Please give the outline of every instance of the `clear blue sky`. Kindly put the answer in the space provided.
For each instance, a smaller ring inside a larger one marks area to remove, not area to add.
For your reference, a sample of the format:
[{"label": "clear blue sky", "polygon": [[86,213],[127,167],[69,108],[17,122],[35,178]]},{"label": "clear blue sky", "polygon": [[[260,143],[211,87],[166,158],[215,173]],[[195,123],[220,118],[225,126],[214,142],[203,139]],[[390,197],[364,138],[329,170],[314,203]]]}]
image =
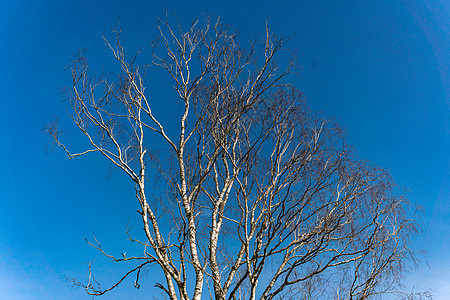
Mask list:
[{"label": "clear blue sky", "polygon": [[[450,2],[445,0],[315,1],[292,0],[286,1],[170,1],[170,5],[155,1],[46,1],[0,1],[0,265],[0,300],[32,299],[91,299],[83,291],[70,288],[64,280],[65,276],[83,278],[87,273],[87,263],[94,259],[98,278],[104,281],[113,280],[122,268],[104,259],[82,240],[94,231],[106,248],[117,254],[129,248],[124,229],[127,222],[137,217],[133,188],[119,172],[111,171],[108,164],[95,155],[69,161],[59,149],[46,155],[47,138],[41,134],[41,127],[51,116],[60,115],[68,139],[78,146],[79,137],[65,116],[65,106],[61,103],[60,88],[71,83],[70,74],[64,70],[73,52],[82,47],[87,49],[89,58],[95,65],[107,67],[111,61],[101,39],[119,17],[124,30],[124,40],[133,48],[147,45],[154,37],[156,17],[164,15],[165,9],[177,13],[183,25],[204,14],[218,16],[241,32],[241,41],[261,33],[268,18],[275,32],[293,36],[289,46],[298,49],[298,61],[303,67],[298,78],[292,80],[305,93],[313,110],[335,119],[348,131],[348,142],[354,146],[359,156],[391,170],[396,183],[407,189],[410,201],[424,207],[423,236],[415,240],[415,248],[426,250],[429,267],[422,267],[407,280],[412,284],[432,288],[437,299],[448,299],[450,290]],[[158,272],[150,271],[143,281],[139,292],[129,284],[100,299],[143,299],[158,291],[154,287]]]}]

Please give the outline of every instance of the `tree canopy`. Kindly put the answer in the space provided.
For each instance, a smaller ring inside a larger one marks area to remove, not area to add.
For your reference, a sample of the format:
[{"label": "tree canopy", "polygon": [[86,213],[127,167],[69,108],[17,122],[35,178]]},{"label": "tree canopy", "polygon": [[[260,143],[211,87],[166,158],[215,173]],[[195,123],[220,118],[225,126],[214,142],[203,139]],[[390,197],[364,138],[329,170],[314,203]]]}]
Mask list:
[{"label": "tree canopy", "polygon": [[[303,93],[288,82],[296,61],[287,47],[288,39],[276,35],[267,27],[264,36],[244,47],[235,31],[220,21],[196,21],[184,32],[180,25],[172,26],[166,18],[158,21],[159,40],[152,44],[151,53],[127,54],[121,41],[120,27],[114,27],[115,41],[104,39],[121,71],[111,76],[90,71],[84,50],[76,54],[71,65],[72,82],[66,93],[73,121],[91,147],[75,154],[61,137],[58,123],[50,123],[46,130],[71,158],[96,152],[127,174],[135,188],[143,230],[142,236],[129,236],[132,241],[142,246],[142,253],[134,256],[113,256],[103,249],[95,237],[91,244],[115,262],[131,263],[129,271],[118,275],[117,284],[103,289],[90,275],[88,282],[74,280],[75,284],[84,287],[89,295],[101,295],[114,289],[128,276],[134,276],[138,289],[141,270],[145,268],[159,268],[165,276],[156,286],[170,299],[330,299],[370,299],[391,293],[403,298],[424,297],[429,294],[410,294],[402,290],[401,277],[416,259],[408,238],[417,231],[414,211],[387,171],[359,158],[347,143],[341,128],[332,120],[310,112]],[[175,99],[155,100],[146,88],[152,85],[145,74],[164,71],[170,79],[167,86],[174,89]],[[181,114],[174,111],[171,126],[177,126],[177,134],[168,133],[167,126],[152,109],[155,101],[176,101],[182,104]],[[163,185],[162,192],[154,192],[148,185],[158,175]]]}]

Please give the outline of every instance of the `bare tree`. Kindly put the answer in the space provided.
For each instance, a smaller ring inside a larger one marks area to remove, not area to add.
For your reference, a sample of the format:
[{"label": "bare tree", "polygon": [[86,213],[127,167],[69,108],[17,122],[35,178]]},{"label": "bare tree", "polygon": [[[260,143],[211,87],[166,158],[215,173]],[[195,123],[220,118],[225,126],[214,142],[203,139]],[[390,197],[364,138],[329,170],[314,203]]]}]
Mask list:
[{"label": "bare tree", "polygon": [[[240,46],[237,34],[219,21],[213,24],[206,20],[202,26],[196,20],[185,33],[179,26],[171,27],[166,19],[158,21],[159,40],[154,44],[149,62],[142,64],[143,55],[127,56],[121,41],[119,28],[115,29],[116,38],[114,43],[104,40],[121,69],[118,77],[91,74],[84,51],[79,52],[71,63],[73,85],[66,91],[71,106],[72,118],[91,146],[81,153],[72,153],[61,140],[57,123],[50,124],[46,130],[71,159],[96,151],[129,176],[130,184],[134,184],[145,236],[142,240],[129,237],[143,248],[141,256],[113,256],[105,252],[95,237],[92,245],[116,262],[136,262],[113,286],[102,290],[91,274],[87,283],[74,281],[92,295],[101,295],[115,288],[128,276],[135,276],[135,286],[139,287],[140,270],[154,265],[162,271],[165,281],[156,285],[169,299],[322,299],[372,299],[387,293],[402,296],[400,279],[415,258],[409,247],[409,236],[416,232],[414,213],[407,201],[397,190],[388,172],[367,162],[357,159],[345,141],[339,126],[310,112],[300,91],[285,82],[294,62],[285,46],[287,40],[274,34],[267,27],[264,37],[245,48]],[[179,118],[172,120],[178,127],[177,135],[169,134],[163,122],[152,110],[153,101],[146,91],[146,72],[152,72],[156,68],[162,69],[169,77],[182,109]],[[157,172],[167,188],[156,197],[145,188]],[[158,135],[166,144],[151,142]]]}]

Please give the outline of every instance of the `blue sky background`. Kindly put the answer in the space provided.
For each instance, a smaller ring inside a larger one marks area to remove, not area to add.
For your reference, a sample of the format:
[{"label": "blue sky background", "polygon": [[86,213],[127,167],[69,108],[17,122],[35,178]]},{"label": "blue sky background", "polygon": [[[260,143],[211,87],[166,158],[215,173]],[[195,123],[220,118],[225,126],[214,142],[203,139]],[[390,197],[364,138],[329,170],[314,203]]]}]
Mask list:
[{"label": "blue sky background", "polygon": [[[132,50],[146,45],[154,39],[156,18],[163,15],[166,9],[177,14],[183,24],[188,24],[196,17],[207,13],[213,17],[221,15],[223,21],[241,32],[241,42],[262,33],[268,18],[275,32],[293,36],[289,46],[298,50],[298,61],[302,68],[298,77],[293,77],[293,83],[305,93],[313,110],[333,118],[347,130],[349,143],[354,146],[359,156],[391,170],[396,183],[407,189],[410,201],[424,207],[423,235],[415,240],[415,247],[427,251],[428,266],[423,265],[408,277],[409,284],[432,289],[436,299],[447,299],[450,292],[450,92],[450,2],[442,0],[316,1],[171,1],[165,4],[161,1],[48,1],[3,0],[0,6],[0,300],[27,299],[91,299],[82,290],[70,288],[63,278],[70,277],[86,278],[88,261],[94,260],[97,277],[103,282],[114,280],[125,267],[108,262],[82,240],[95,230],[96,235],[111,252],[117,254],[130,248],[125,236],[125,225],[137,217],[133,187],[120,172],[113,171],[105,161],[94,155],[69,161],[59,149],[46,154],[47,137],[40,132],[49,117],[59,115],[69,141],[76,147],[80,145],[78,133],[67,118],[59,89],[71,83],[70,75],[64,68],[77,48],[86,48],[92,65],[108,67],[112,60],[101,38],[120,17],[125,42]],[[153,287],[158,278],[158,272],[153,269],[146,275],[139,292],[128,283],[101,299],[144,299],[159,291]],[[162,118],[169,118],[169,99],[161,98],[157,104]]]}]

